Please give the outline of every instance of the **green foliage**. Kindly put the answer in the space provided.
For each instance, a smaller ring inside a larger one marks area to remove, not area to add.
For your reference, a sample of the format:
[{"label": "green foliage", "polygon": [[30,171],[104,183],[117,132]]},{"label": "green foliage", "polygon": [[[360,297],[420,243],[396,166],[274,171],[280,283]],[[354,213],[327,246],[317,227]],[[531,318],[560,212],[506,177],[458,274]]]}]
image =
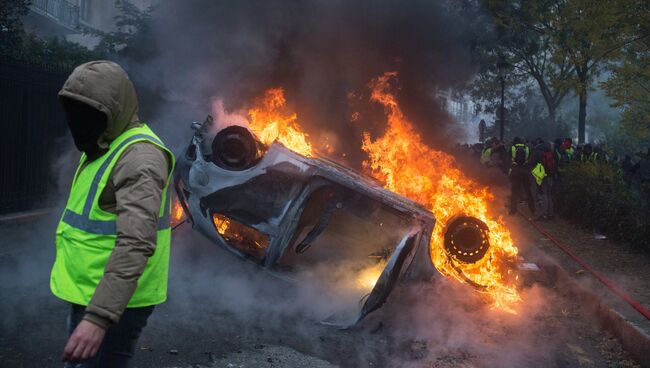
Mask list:
[{"label": "green foliage", "polygon": [[631,33],[633,41],[622,50],[620,61],[611,65],[612,77],[602,84],[609,96],[615,100],[614,106],[623,110],[622,127],[636,146],[648,145],[650,141],[650,23],[646,20],[650,18],[650,3],[642,2],[635,9],[634,17],[629,22],[636,26],[632,28]]},{"label": "green foliage", "polygon": [[532,139],[539,137],[553,138],[570,136],[570,129],[567,125],[561,110],[558,110],[554,124],[549,124],[547,112],[547,107],[542,96],[538,94],[534,86],[529,86],[519,90],[521,97],[512,102],[506,114],[506,127],[507,135],[511,137],[517,136]]},{"label": "green foliage", "polygon": [[490,80],[497,80],[496,70],[494,66],[501,56],[513,67],[508,74],[508,83],[511,87],[515,85],[536,86],[545,102],[547,110],[547,119],[551,124],[555,123],[556,110],[568,92],[566,81],[575,70],[566,58],[560,59],[556,58],[552,35],[544,30],[548,14],[552,12],[552,5],[548,1],[540,0],[527,1],[517,0],[482,0],[483,5],[493,17],[494,26],[492,30],[495,36],[483,44],[482,62],[488,64],[493,67],[481,69],[475,85],[477,94],[490,95],[488,85],[481,82],[485,79]]},{"label": "green foliage", "polygon": [[101,58],[101,54],[97,53],[75,43],[57,38],[42,39],[33,34],[23,34],[19,41],[18,46],[4,55],[9,58],[31,64],[44,65],[66,71],[73,69],[76,66],[85,62]]},{"label": "green foliage", "polygon": [[574,77],[567,82],[579,97],[578,126],[578,137],[580,144],[585,141],[587,105],[588,94],[594,80],[600,73],[608,61],[616,59],[625,45],[629,43],[631,38],[629,31],[631,26],[627,21],[630,13],[635,11],[634,6],[635,0],[614,0],[602,2],[597,6],[590,0],[565,0],[556,4],[554,12],[549,13],[547,31],[551,36],[556,47],[554,54],[556,59],[568,59],[575,69]]},{"label": "green foliage", "polygon": [[591,162],[582,164],[573,161],[566,169],[554,188],[557,211],[567,218],[585,227],[602,232],[617,240],[621,240],[650,252],[650,229],[647,225],[650,220],[650,209],[640,193],[630,188],[623,179],[623,175],[619,167],[605,162]]},{"label": "green foliage", "polygon": [[101,57],[101,55],[75,43],[57,38],[42,39],[33,34],[25,33],[20,19],[27,13],[30,1],[24,0],[0,1],[0,57],[24,63],[44,66],[66,72],[80,64]]},{"label": "green foliage", "polygon": [[116,31],[106,32],[87,28],[84,32],[100,37],[100,41],[95,50],[108,55],[117,55],[137,61],[145,60],[152,57],[156,54],[156,43],[150,28],[151,12],[156,8],[150,7],[145,11],[141,11],[138,7],[127,1],[122,1],[116,0],[115,7],[119,10],[119,14],[115,18]]},{"label": "green foliage", "polygon": [[27,13],[30,2],[29,0],[14,0],[10,1],[0,1],[0,54],[6,54],[17,47],[20,43],[22,35],[22,24],[21,17]]},{"label": "green foliage", "polygon": [[56,69],[64,72],[68,72],[79,64],[89,61],[102,58],[101,54],[92,51],[75,43],[57,38],[42,39],[33,34],[27,34],[23,33],[20,38],[16,40],[15,46],[7,50],[0,50],[0,57],[29,64],[46,66],[51,69]]},{"label": "green foliage", "polygon": [[[574,91],[579,98],[579,106],[576,118],[580,142],[584,140],[586,122],[593,120],[587,118],[587,98],[594,81],[611,61],[618,62],[631,43],[648,34],[649,4],[646,0],[614,0],[595,3],[591,0],[481,0],[487,11],[493,16],[495,37],[489,42],[484,44],[483,63],[494,64],[497,55],[504,57],[513,65],[514,81],[535,83],[547,106],[549,122],[556,122],[555,112],[569,91]],[[637,121],[649,114],[646,103],[641,109],[630,109],[627,121]],[[480,76],[475,84],[479,92],[491,97],[488,86]],[[628,72],[632,65],[638,68],[638,59],[626,64]],[[488,78],[495,78],[493,70]],[[621,76],[626,71],[623,67],[620,71]],[[623,78],[622,83],[630,81]],[[639,75],[638,70],[632,74]]]}]

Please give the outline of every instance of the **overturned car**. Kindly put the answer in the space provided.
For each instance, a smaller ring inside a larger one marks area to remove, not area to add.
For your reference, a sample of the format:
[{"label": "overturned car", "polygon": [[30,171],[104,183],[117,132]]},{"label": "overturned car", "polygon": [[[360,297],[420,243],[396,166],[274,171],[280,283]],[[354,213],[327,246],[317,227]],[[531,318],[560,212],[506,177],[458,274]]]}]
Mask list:
[{"label": "overturned car", "polygon": [[[305,272],[324,270],[318,276],[355,301],[346,308],[334,311],[322,323],[343,327],[354,325],[368,314],[382,306],[397,283],[403,280],[429,280],[439,275],[432,263],[429,251],[429,244],[435,221],[433,214],[419,204],[383,188],[381,184],[350,169],[321,157],[305,157],[276,142],[265,146],[246,128],[232,125],[216,132],[209,116],[203,123],[193,123],[194,134],[188,148],[180,155],[174,180],[176,191],[184,212],[192,226],[214,242],[238,256],[255,263],[272,274],[287,280],[303,279]],[[448,226],[445,238],[449,253],[462,261],[470,262],[483,256],[488,248],[485,224],[473,218],[461,218]]]}]

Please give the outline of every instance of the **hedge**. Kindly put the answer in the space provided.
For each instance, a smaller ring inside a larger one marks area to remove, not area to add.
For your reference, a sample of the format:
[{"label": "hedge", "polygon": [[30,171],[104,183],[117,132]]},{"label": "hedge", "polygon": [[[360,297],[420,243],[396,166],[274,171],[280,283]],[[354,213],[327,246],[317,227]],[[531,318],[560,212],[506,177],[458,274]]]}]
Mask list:
[{"label": "hedge", "polygon": [[638,189],[624,181],[621,169],[616,165],[604,162],[593,162],[583,163],[573,162],[566,166],[560,176],[554,188],[554,200],[557,212],[566,218],[586,228],[592,229],[605,234],[613,239],[626,242],[650,254],[650,230],[648,225],[650,220],[650,212],[648,208],[647,198]]}]

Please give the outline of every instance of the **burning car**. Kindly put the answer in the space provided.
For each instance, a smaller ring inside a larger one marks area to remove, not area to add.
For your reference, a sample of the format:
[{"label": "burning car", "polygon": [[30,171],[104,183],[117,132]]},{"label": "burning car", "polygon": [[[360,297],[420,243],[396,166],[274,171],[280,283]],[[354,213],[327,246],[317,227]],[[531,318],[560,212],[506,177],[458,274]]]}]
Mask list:
[{"label": "burning car", "polygon": [[[325,319],[323,323],[343,327],[353,325],[375,310],[381,307],[399,282],[405,280],[430,280],[440,275],[432,262],[430,243],[436,219],[430,210],[411,200],[384,188],[381,183],[323,157],[303,155],[289,149],[279,142],[264,144],[245,127],[232,125],[217,131],[209,115],[203,123],[193,123],[194,134],[188,147],[179,157],[174,182],[180,205],[192,226],[215,243],[242,258],[283,279],[297,280],[305,270],[327,269],[328,282],[351,293],[357,302]],[[484,257],[490,245],[487,224],[473,217],[457,216],[445,224],[444,241],[448,257],[459,263],[473,263]]]}]

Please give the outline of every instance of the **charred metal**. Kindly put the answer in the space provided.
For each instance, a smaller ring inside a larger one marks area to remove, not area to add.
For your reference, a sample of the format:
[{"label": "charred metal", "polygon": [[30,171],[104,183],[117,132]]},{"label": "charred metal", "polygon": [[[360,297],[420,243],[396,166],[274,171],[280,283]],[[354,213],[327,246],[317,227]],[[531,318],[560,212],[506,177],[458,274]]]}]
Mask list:
[{"label": "charred metal", "polygon": [[[265,147],[245,127],[231,126],[214,133],[212,118],[208,117],[203,123],[193,123],[194,135],[184,154],[179,157],[175,180],[177,194],[192,226],[220,246],[283,279],[293,280],[300,270],[327,265],[343,266],[350,276],[343,283],[356,277],[368,290],[361,290],[359,297],[362,302],[332,314],[323,323],[344,327],[353,325],[384,304],[392,290],[401,280],[429,280],[439,275],[431,261],[429,246],[435,220],[432,213],[417,203],[383,188],[381,184],[350,169],[321,157],[306,157],[288,149],[278,142]],[[481,258],[489,245],[486,240],[487,228],[481,221],[463,217],[450,225],[448,233],[449,255],[459,260],[471,262]],[[368,269],[377,269],[376,275],[360,276]]]}]

